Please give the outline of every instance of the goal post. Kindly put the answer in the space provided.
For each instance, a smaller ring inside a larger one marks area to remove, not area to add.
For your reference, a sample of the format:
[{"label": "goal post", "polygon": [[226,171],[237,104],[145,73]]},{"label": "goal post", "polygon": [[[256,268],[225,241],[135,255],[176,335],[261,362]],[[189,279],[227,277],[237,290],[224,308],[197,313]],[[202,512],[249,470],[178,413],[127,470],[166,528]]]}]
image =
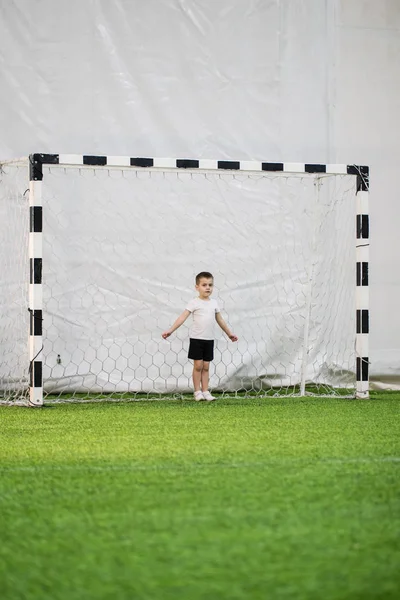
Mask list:
[{"label": "goal post", "polygon": [[[3,313],[15,315],[0,330],[7,356],[0,371],[0,398],[7,402],[23,402],[37,407],[52,399],[137,398],[182,395],[192,390],[186,349],[187,329],[181,327],[168,342],[161,339],[161,333],[184,308],[194,293],[192,281],[197,271],[210,270],[215,274],[216,293],[221,295],[222,307],[239,338],[237,346],[220,337],[211,382],[213,389],[222,395],[340,395],[369,398],[369,323],[368,272],[369,258],[368,167],[352,165],[77,155],[33,154],[27,159],[0,163],[0,212],[15,230],[18,253],[10,246],[3,259],[9,278],[0,294]],[[23,292],[17,303],[5,290],[15,283],[16,261],[21,290],[26,290],[27,352],[24,359],[21,342],[12,346],[11,336],[23,340],[25,323],[15,312],[16,303],[23,312]],[[23,234],[24,218],[15,212],[15,202],[29,210],[29,233]],[[25,282],[24,251],[26,243],[30,271]]]}]

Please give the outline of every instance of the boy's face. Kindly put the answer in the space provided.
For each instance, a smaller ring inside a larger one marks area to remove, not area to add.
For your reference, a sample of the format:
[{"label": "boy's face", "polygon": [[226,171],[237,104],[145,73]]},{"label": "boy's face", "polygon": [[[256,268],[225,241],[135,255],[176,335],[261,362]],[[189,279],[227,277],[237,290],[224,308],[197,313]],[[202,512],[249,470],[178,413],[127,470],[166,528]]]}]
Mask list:
[{"label": "boy's face", "polygon": [[198,291],[200,298],[208,298],[211,294],[213,290],[213,278],[201,278],[199,282],[196,286],[196,290]]}]

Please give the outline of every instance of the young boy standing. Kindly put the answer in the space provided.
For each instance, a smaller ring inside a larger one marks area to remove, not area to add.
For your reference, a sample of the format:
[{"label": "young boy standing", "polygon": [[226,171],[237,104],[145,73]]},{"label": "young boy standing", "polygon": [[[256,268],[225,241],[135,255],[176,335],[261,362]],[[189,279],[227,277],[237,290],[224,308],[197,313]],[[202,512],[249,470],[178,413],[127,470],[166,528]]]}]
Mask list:
[{"label": "young boy standing", "polygon": [[174,323],[170,329],[163,333],[162,337],[166,339],[185,322],[189,315],[193,314],[193,321],[190,333],[190,340],[188,358],[194,361],[193,373],[194,397],[196,401],[204,400],[211,401],[216,400],[208,390],[209,376],[209,366],[214,357],[214,331],[215,321],[232,341],[238,341],[237,336],[232,333],[223,319],[216,300],[210,298],[214,285],[213,275],[208,272],[201,272],[196,277],[196,289],[199,295],[188,303],[187,307]]}]

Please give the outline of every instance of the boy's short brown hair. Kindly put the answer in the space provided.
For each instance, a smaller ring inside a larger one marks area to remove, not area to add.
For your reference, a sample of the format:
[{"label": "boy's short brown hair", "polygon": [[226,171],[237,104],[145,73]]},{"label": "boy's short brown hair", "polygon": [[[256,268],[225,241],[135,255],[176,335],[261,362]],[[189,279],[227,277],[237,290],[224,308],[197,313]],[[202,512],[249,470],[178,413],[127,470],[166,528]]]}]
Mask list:
[{"label": "boy's short brown hair", "polygon": [[196,275],[196,280],[195,278],[196,284],[197,285],[199,285],[201,279],[205,278],[206,279],[214,279],[212,274],[210,272],[206,272],[204,271],[205,272],[200,272],[200,273]]}]

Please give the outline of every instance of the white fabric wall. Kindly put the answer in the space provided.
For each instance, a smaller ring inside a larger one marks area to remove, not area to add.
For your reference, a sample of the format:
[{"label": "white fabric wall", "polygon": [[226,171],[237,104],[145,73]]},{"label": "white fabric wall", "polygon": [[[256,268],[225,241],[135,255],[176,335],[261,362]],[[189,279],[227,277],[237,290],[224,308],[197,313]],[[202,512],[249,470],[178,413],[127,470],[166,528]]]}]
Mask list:
[{"label": "white fabric wall", "polygon": [[0,158],[12,158],[34,152],[247,159],[278,161],[358,163],[370,165],[372,178],[371,197],[372,232],[371,279],[371,375],[381,385],[400,376],[400,316],[396,310],[400,299],[399,253],[397,183],[400,92],[400,0],[145,0],[72,0],[65,2],[50,0],[0,0]]}]

